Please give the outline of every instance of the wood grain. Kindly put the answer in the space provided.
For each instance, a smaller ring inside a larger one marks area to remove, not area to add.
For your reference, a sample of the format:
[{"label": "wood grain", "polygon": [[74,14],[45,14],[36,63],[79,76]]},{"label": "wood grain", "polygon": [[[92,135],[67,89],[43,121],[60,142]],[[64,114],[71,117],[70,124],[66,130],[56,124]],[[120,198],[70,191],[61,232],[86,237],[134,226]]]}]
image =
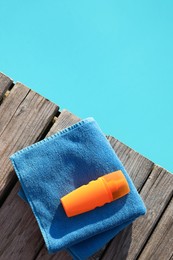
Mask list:
[{"label": "wood grain", "polygon": [[0,102],[1,102],[4,95],[7,90],[13,85],[13,81],[8,77],[7,76],[0,72]]},{"label": "wood grain", "polygon": [[[129,249],[124,251],[126,255],[126,259],[137,259],[144,247],[156,226],[159,220],[171,198],[173,193],[173,176],[165,170],[160,167],[155,165],[145,184],[142,188],[141,193],[140,193],[145,203],[147,208],[147,212],[146,216],[141,217],[133,223],[131,232],[128,232],[125,230],[118,235],[109,245],[104,255],[103,260],[110,259],[121,259],[122,255],[122,249],[124,248]],[[120,237],[124,236],[124,239]],[[124,235],[126,232],[126,237]]]},{"label": "wood grain", "polygon": [[33,259],[33,255],[38,254],[39,249],[43,244],[42,236],[40,231],[37,226],[36,220],[29,206],[22,200],[20,198],[17,194],[20,186],[18,181],[14,187],[2,206],[0,212],[1,241],[0,246],[0,259],[7,260],[13,260],[24,259],[28,260]]},{"label": "wood grain", "polygon": [[148,241],[139,258],[141,260],[149,259],[154,260],[162,259],[163,260],[171,259],[173,255],[173,200],[172,198],[169,204],[159,222],[152,235]]},{"label": "wood grain", "polygon": [[37,257],[35,258],[38,260],[44,260],[42,259],[47,260],[72,260],[72,257],[66,252],[68,251],[63,250],[55,254],[49,255],[47,252],[47,248],[46,250],[45,244],[42,249],[39,253]]},{"label": "wood grain", "polygon": [[46,128],[57,112],[58,108],[57,106],[33,91],[18,82],[12,89],[9,94],[0,107],[0,199],[1,205],[13,186],[17,179],[12,169],[12,165],[8,157],[16,151],[26,146],[31,144],[40,139],[42,135]]},{"label": "wood grain", "polygon": [[23,101],[30,91],[30,89],[26,87],[21,85],[22,84],[17,83],[10,92],[8,96],[9,97],[5,99],[0,108],[0,137],[7,126],[13,117],[16,112],[16,111],[20,106]]}]

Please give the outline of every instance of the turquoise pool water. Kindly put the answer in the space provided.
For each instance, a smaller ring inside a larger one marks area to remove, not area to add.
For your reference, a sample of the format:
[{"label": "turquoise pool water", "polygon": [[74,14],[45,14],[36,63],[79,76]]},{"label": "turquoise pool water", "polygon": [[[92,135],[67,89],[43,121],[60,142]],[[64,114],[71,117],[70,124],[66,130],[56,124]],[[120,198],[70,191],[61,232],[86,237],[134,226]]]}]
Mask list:
[{"label": "turquoise pool water", "polygon": [[92,116],[96,119],[105,133],[114,136],[155,162],[173,172],[173,100],[173,1],[133,1],[58,1],[54,0],[44,1],[39,0],[35,1],[3,0],[0,6],[1,13],[0,18],[0,70],[15,80],[19,80],[56,103],[60,105],[61,109],[65,108],[82,118]]}]

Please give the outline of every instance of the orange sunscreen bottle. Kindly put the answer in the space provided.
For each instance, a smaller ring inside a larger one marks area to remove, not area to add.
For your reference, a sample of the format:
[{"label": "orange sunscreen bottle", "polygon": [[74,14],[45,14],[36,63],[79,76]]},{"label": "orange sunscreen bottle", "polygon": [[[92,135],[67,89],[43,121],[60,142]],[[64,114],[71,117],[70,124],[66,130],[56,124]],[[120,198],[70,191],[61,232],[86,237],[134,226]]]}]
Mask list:
[{"label": "orange sunscreen bottle", "polygon": [[60,199],[67,216],[70,217],[89,211],[94,209],[97,207],[103,206],[104,204],[109,203],[113,201],[122,197],[130,192],[130,190],[127,181],[124,176],[122,172],[122,171],[119,170],[114,172],[104,175],[100,177],[96,180],[91,181],[86,185],[81,186],[78,188],[69,193]]},{"label": "orange sunscreen bottle", "polygon": [[65,211],[67,216],[70,217],[89,211],[96,208],[96,207],[100,207],[107,203],[111,202],[118,199],[122,197],[130,192],[129,186],[121,170],[118,171],[114,172],[102,176],[97,179],[98,180],[91,181],[86,185],[84,185],[69,193],[63,197],[61,198],[61,202]]}]

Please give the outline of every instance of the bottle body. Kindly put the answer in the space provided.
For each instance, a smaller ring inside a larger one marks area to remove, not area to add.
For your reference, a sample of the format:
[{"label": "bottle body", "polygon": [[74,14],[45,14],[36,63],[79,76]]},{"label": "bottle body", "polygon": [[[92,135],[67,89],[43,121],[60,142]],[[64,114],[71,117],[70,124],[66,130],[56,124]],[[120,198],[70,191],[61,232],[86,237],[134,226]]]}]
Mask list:
[{"label": "bottle body", "polygon": [[127,182],[122,172],[121,171],[117,171],[105,175],[100,177],[96,180],[94,180],[90,181],[87,185],[84,185],[74,190],[63,197],[61,198],[61,202],[65,211],[67,216],[70,217],[81,214],[88,211],[95,209],[96,207],[100,207],[107,203],[109,203],[127,194],[130,190]]}]

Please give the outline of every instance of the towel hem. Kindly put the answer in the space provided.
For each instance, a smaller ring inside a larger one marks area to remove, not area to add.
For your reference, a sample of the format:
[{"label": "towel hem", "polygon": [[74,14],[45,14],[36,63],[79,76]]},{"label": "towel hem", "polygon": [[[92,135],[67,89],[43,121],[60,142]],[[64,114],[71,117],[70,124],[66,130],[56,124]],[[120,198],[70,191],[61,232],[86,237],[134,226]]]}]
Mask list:
[{"label": "towel hem", "polygon": [[59,131],[54,134],[47,137],[22,149],[16,152],[9,157],[11,159],[15,158],[17,155],[29,150],[30,150],[35,147],[40,145],[53,139],[57,137],[58,136],[62,136],[62,135],[79,127],[81,127],[87,123],[90,123],[94,121],[94,118],[93,117],[90,117],[86,118],[74,124]]}]

